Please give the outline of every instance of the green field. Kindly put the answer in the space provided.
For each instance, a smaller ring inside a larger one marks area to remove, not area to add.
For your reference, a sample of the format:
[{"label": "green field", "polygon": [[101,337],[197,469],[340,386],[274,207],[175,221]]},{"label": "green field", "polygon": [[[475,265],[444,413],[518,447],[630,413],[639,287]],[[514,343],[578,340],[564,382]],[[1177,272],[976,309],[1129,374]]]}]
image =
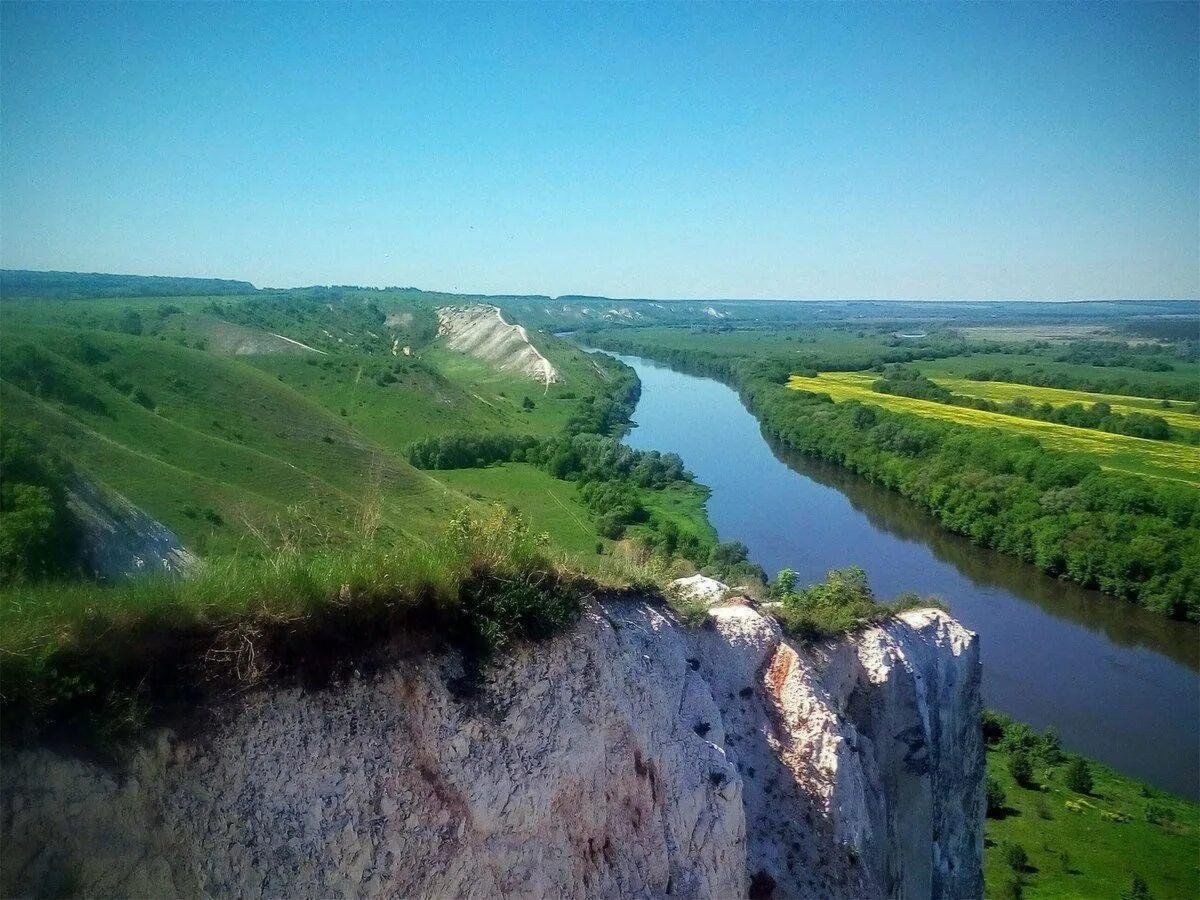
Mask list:
[{"label": "green field", "polygon": [[988,775],[1000,783],[1007,798],[1002,818],[987,818],[985,826],[985,877],[987,897],[1012,896],[1005,889],[1015,876],[1004,855],[1006,845],[1019,844],[1028,856],[1027,870],[1022,873],[1024,896],[1032,898],[1118,898],[1136,873],[1145,879],[1155,900],[1186,900],[1200,895],[1200,805],[1158,792],[1097,763],[1090,764],[1095,786],[1087,797],[1069,790],[1063,782],[1064,766],[1034,765],[1034,789],[1018,787],[1008,770],[1008,753],[991,747],[988,752]]},{"label": "green field", "polygon": [[976,427],[993,427],[1036,438],[1050,449],[1085,456],[1106,469],[1200,485],[1200,448],[1115,434],[900,396],[878,393],[871,388],[877,376],[871,373],[827,372],[815,377],[793,375],[788,382],[792,389],[828,394],[834,401],[855,400],[901,411]]}]

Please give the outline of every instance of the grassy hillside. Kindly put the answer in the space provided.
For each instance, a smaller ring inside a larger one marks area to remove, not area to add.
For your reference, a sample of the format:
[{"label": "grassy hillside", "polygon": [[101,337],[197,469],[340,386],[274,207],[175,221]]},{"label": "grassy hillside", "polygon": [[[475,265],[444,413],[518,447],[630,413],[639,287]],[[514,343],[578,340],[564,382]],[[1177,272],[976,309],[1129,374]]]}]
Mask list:
[{"label": "grassy hillside", "polygon": [[[0,399],[5,423],[33,432],[84,476],[122,494],[178,534],[186,547],[205,557],[262,552],[289,540],[318,545],[359,540],[365,533],[390,540],[426,541],[454,509],[496,501],[525,512],[529,520],[590,571],[599,566],[596,512],[580,506],[575,486],[529,466],[504,470],[420,471],[408,463],[407,450],[414,442],[446,435],[514,435],[546,440],[581,431],[612,430],[623,416],[612,399],[630,390],[627,369],[545,334],[532,337],[560,373],[561,381],[548,386],[445,347],[438,337],[436,309],[412,292],[311,289],[244,296],[7,301],[0,357]],[[657,523],[696,539],[692,547],[716,543],[703,511],[703,494],[684,487],[646,498],[652,521],[633,530],[636,535]]]},{"label": "grassy hillside", "polygon": [[[1093,785],[1086,793],[1072,788],[1068,774],[1073,759],[1058,752],[1052,738],[1048,752],[1042,735],[1031,741],[1005,740],[988,745],[987,772],[1003,794],[1003,802],[987,819],[985,829],[985,876],[987,897],[1011,897],[1020,894],[1029,898],[1065,898],[1120,897],[1136,875],[1144,879],[1153,898],[1192,898],[1200,894],[1200,805],[1163,793],[1094,762],[1085,763]],[[1023,786],[1013,776],[1013,757],[1021,754],[1030,761],[1032,774]],[[1014,847],[1020,847],[1026,863],[1014,866]],[[1009,724],[1021,734],[1030,734],[1025,726]]]},{"label": "grassy hillside", "polygon": [[871,388],[878,376],[873,373],[827,372],[814,377],[792,375],[788,385],[794,389],[827,394],[837,402],[852,400],[976,427],[994,427],[1010,433],[1034,437],[1051,449],[1097,461],[1102,468],[1200,485],[1200,448],[1115,434],[939,403],[917,398],[878,393]]}]

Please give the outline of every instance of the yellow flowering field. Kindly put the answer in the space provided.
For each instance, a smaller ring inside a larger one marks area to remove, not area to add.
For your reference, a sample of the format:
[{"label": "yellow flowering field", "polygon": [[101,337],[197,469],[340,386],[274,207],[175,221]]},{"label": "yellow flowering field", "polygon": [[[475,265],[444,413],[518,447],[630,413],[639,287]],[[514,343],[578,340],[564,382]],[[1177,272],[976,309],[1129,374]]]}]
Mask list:
[{"label": "yellow flowering field", "polygon": [[[872,373],[846,372],[831,372],[812,377],[793,375],[789,381],[789,388],[827,394],[835,401],[855,400],[901,411],[978,427],[993,427],[1035,437],[1046,446],[1056,450],[1087,455],[1096,460],[1102,468],[1174,480],[1200,486],[1200,448],[1176,443],[1139,438],[950,405],[920,399],[877,393],[871,387],[878,376]],[[1051,390],[1010,384],[1028,391]],[[950,387],[949,378],[941,382]],[[966,382],[972,385],[989,383]]]}]

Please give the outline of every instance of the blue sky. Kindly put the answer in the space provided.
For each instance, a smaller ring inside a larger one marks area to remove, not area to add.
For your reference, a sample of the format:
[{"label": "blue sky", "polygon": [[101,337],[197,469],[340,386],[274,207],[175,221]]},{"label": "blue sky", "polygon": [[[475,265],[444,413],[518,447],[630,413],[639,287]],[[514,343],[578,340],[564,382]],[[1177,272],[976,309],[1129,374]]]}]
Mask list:
[{"label": "blue sky", "polygon": [[70,5],[0,4],[0,261],[7,267],[239,277],[270,286],[328,283],[413,285],[442,290],[675,297],[1087,298],[1200,296],[1200,17],[1196,4],[833,5]]}]

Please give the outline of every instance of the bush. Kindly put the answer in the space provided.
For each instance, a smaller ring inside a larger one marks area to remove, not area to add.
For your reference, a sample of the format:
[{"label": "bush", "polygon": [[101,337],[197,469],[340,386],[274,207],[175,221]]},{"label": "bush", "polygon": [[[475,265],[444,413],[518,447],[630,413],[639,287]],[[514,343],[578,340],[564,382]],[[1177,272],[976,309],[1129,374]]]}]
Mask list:
[{"label": "bush", "polygon": [[1090,794],[1093,788],[1093,778],[1087,761],[1081,757],[1076,756],[1071,759],[1064,774],[1064,782],[1067,787],[1074,792],[1086,795]]},{"label": "bush", "polygon": [[1002,846],[1003,857],[1005,861],[1015,873],[1022,873],[1028,868],[1028,855],[1022,845],[1015,843],[1007,843]]},{"label": "bush", "polygon": [[1007,715],[988,709],[984,709],[981,714],[981,723],[984,739],[988,744],[993,745],[1000,743],[1005,736],[1007,728],[1013,724],[1013,720]]},{"label": "bush", "polygon": [[1145,880],[1139,875],[1134,874],[1129,886],[1120,894],[1121,900],[1153,900],[1153,896]]},{"label": "bush", "polygon": [[1029,756],[1023,751],[1018,750],[1011,753],[1009,757],[1007,767],[1015,782],[1023,788],[1033,788],[1033,769]]},{"label": "bush", "polygon": [[995,778],[988,776],[986,780],[986,817],[997,818],[1003,814],[1007,798],[1002,786]]},{"label": "bush", "polygon": [[78,541],[78,527],[66,504],[65,484],[71,476],[68,467],[42,443],[22,429],[6,426],[0,441],[0,583],[22,582],[65,572],[74,557]]}]

